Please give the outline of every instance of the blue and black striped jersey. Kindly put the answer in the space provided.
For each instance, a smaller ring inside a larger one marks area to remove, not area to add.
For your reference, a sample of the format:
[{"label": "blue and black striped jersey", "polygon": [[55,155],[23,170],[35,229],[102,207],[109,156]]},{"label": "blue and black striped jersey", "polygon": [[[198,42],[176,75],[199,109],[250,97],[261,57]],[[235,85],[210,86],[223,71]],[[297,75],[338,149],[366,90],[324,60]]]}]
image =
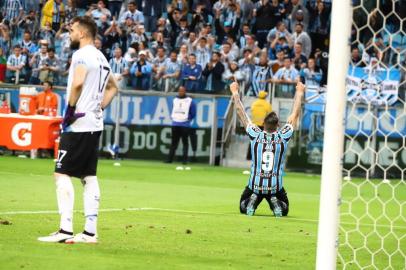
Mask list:
[{"label": "blue and black striped jersey", "polygon": [[249,177],[248,186],[255,193],[260,194],[274,194],[283,188],[283,181],[282,177],[284,169],[286,155],[287,151],[288,143],[293,134],[293,125],[287,124],[273,133],[268,133],[251,124],[247,127],[246,131],[250,138],[252,157],[250,179]]}]

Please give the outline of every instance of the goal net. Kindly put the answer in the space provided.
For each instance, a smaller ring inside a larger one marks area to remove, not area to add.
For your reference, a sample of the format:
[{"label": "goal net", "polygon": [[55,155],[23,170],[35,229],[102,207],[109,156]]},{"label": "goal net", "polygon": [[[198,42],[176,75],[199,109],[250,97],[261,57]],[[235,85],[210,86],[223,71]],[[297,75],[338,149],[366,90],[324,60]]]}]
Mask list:
[{"label": "goal net", "polygon": [[337,269],[406,269],[406,184],[405,180],[406,168],[406,110],[405,95],[406,83],[405,79],[406,67],[406,1],[398,0],[352,0],[353,20],[351,38],[351,62],[346,80],[347,100],[345,119],[345,131],[343,165],[343,176],[339,224]]}]

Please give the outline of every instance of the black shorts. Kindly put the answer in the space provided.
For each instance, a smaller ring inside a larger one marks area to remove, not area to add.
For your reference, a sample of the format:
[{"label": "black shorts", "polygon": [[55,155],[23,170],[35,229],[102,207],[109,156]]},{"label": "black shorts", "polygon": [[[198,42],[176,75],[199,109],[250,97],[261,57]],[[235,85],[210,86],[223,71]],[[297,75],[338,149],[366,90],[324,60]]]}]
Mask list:
[{"label": "black shorts", "polygon": [[[273,207],[270,200],[271,196],[275,196],[280,202],[283,202],[282,207],[282,215],[285,216],[288,214],[289,210],[289,202],[287,194],[283,186],[281,190],[280,190],[275,194],[262,194],[258,195],[258,199],[255,204],[254,206],[255,210],[264,198],[265,198],[273,212]],[[245,208],[253,192],[248,186],[246,186],[240,198],[240,213],[245,213],[246,209]]]},{"label": "black shorts", "polygon": [[98,157],[99,140],[102,132],[100,130],[95,132],[72,132],[62,133],[60,140],[57,161],[56,160],[55,171],[56,173],[65,174],[73,177],[82,178],[88,176],[96,176]]}]

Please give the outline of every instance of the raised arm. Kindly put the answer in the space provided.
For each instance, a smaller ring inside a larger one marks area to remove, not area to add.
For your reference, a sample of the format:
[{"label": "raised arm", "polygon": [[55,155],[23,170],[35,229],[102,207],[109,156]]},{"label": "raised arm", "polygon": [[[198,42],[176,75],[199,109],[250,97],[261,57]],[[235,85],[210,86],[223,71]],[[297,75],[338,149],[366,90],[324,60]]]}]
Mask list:
[{"label": "raised arm", "polygon": [[109,105],[116,94],[117,94],[118,90],[118,85],[116,80],[113,74],[110,73],[108,81],[106,87],[102,103],[101,105],[102,109],[104,109]]},{"label": "raised arm", "polygon": [[246,129],[249,124],[251,124],[251,120],[246,113],[243,105],[240,99],[239,92],[239,85],[235,80],[230,86],[230,90],[232,94],[233,101],[236,108],[237,114],[239,119],[243,125],[245,129]]},{"label": "raised arm", "polygon": [[302,100],[305,90],[306,86],[301,82],[298,82],[296,86],[296,94],[295,92],[294,102],[291,114],[290,115],[288,118],[287,122],[293,126],[295,129],[300,115]]}]

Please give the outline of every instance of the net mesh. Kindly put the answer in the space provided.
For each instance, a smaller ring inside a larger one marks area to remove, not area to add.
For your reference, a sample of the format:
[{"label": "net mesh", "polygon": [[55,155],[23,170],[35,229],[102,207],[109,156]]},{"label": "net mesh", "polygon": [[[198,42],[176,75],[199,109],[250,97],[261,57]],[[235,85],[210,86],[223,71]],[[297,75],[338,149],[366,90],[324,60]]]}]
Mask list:
[{"label": "net mesh", "polygon": [[406,67],[405,61],[406,51],[406,23],[405,19],[406,1],[386,0],[353,0],[353,13],[351,63],[347,80],[347,91],[349,100],[347,104],[343,183],[340,216],[337,269],[406,269],[406,184],[405,180],[406,168],[406,116],[405,95],[406,83],[405,79]]}]

